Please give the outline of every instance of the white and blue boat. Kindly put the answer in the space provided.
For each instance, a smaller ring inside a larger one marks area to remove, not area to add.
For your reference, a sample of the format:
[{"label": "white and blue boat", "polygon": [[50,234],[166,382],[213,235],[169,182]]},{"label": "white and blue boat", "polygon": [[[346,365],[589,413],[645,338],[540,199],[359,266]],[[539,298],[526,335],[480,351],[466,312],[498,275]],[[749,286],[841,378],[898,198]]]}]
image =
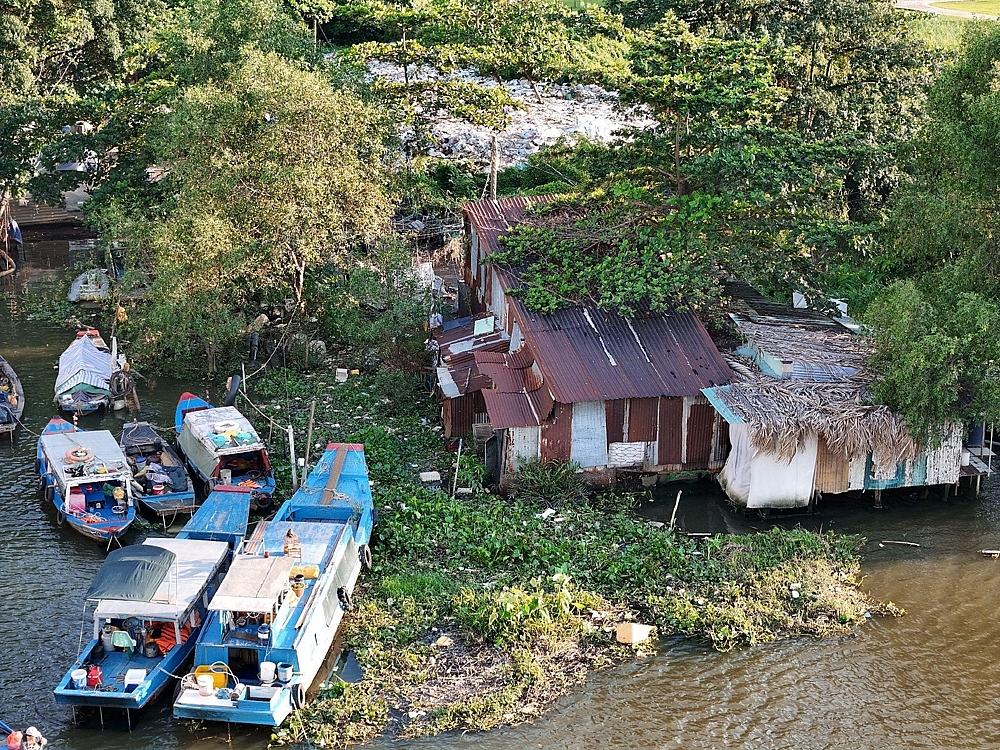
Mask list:
[{"label": "white and blue boat", "polygon": [[133,489],[140,503],[159,516],[166,530],[179,514],[194,514],[198,507],[193,483],[182,460],[155,428],[149,422],[129,422],[124,425],[119,442],[132,470],[134,477]]},{"label": "white and blue boat", "polygon": [[57,703],[79,707],[90,706],[104,708],[140,710],[157,697],[188,663],[207,613],[206,606],[223,579],[234,550],[245,537],[250,501],[250,493],[229,487],[219,487],[209,497],[175,538],[153,538],[112,552],[100,568],[86,595],[85,614],[92,605],[93,634],[54,691]]},{"label": "white and blue boat", "polygon": [[306,694],[326,660],[345,612],[352,608],[352,592],[362,568],[371,566],[371,553],[368,546],[374,521],[374,510],[363,445],[331,443],[304,485],[281,507],[273,520],[261,523],[233,561],[232,567],[209,605],[209,613],[195,649],[194,672],[186,677],[174,704],[174,715],[183,718],[277,726],[305,703]]},{"label": "white and blue boat", "polygon": [[275,482],[265,444],[245,416],[233,406],[212,407],[208,402],[186,391],[181,397],[175,412],[175,430],[177,434],[177,445],[191,469],[208,491],[220,484],[244,487],[251,492],[253,507],[259,510],[269,509],[273,504]]},{"label": "white and blue boat", "polygon": [[122,536],[135,520],[136,510],[133,498],[132,471],[117,441],[109,430],[85,431],[56,416],[42,430],[37,449],[36,465],[40,476],[40,484],[46,499],[55,505],[59,524],[65,523],[84,536],[110,544]]}]

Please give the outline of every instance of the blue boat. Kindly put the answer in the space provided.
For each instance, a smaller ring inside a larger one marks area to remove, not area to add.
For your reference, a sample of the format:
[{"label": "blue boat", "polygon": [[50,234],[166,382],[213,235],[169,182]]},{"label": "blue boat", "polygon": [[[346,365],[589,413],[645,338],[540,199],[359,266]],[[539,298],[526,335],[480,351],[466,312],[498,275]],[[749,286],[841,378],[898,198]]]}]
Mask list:
[{"label": "blue boat", "polygon": [[142,543],[111,552],[87,592],[85,611],[93,604],[93,636],[54,690],[57,703],[74,706],[87,706],[139,710],[155,699],[188,662],[206,616],[206,604],[223,579],[234,549],[240,544],[246,532],[250,501],[249,493],[230,487],[220,487],[207,498],[176,538],[151,538]]},{"label": "blue boat", "polygon": [[44,427],[38,443],[36,464],[40,475],[40,484],[47,499],[55,505],[60,526],[64,522],[85,537],[110,543],[121,538],[133,522],[136,514],[132,484],[132,471],[117,441],[108,430],[85,431],[56,416]]},{"label": "blue boat", "polygon": [[262,522],[246,542],[209,606],[209,614],[195,648],[194,672],[186,677],[173,706],[176,717],[271,726],[279,726],[290,713],[304,705],[307,694],[330,650],[345,612],[352,608],[352,594],[360,571],[371,566],[370,537],[375,516],[363,445],[331,443],[305,484],[281,507],[272,522]]},{"label": "blue boat", "polygon": [[177,445],[191,469],[209,491],[219,484],[239,486],[250,490],[253,508],[263,510],[272,507],[275,483],[265,445],[248,420],[233,406],[213,407],[205,400],[186,392],[181,397],[175,413],[175,430],[178,434]]},{"label": "blue boat", "polygon": [[131,422],[124,425],[119,442],[133,472],[134,478],[133,490],[141,503],[159,516],[166,530],[180,513],[192,514],[198,509],[193,483],[182,460],[155,428],[147,422]]}]

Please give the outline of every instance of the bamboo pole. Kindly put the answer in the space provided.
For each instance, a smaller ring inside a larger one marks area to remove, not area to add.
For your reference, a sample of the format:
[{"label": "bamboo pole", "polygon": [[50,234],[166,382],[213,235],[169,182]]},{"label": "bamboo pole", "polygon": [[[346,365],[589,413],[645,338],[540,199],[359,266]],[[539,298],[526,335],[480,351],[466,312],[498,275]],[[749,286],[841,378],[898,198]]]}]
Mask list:
[{"label": "bamboo pole", "polygon": [[314,423],[314,418],[316,403],[315,397],[311,402],[307,432],[307,442],[304,454],[304,462],[302,476],[302,482],[305,483],[309,468],[312,446],[312,439]]},{"label": "bamboo pole", "polygon": [[461,454],[462,453],[463,439],[461,437],[459,443],[455,467],[451,496],[454,497],[456,493]]},{"label": "bamboo pole", "polygon": [[674,506],[669,525],[670,528],[673,529],[675,525],[675,520],[679,505],[682,493],[682,490],[679,490],[676,497]]},{"label": "bamboo pole", "polygon": [[295,454],[294,441],[294,434],[292,425],[288,425],[287,430],[291,465],[292,481],[292,486],[293,490],[298,489],[297,466],[297,459]]}]

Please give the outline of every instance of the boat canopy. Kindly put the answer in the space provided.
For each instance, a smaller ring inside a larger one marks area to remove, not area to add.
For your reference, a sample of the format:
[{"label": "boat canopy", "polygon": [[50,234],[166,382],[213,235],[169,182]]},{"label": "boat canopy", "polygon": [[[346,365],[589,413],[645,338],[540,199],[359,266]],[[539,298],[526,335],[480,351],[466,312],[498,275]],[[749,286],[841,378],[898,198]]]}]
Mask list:
[{"label": "boat canopy", "polygon": [[90,390],[107,394],[112,373],[112,358],[111,354],[98,348],[88,336],[82,336],[74,341],[60,356],[58,374],[55,387],[55,394],[70,393],[82,390]]},{"label": "boat canopy", "polygon": [[[43,434],[40,438],[43,454],[57,482],[62,489],[73,486],[98,482],[130,480],[132,475],[125,456],[113,434],[106,430],[74,431]],[[67,460],[67,454],[78,449],[89,452],[91,456],[84,461]]]},{"label": "boat canopy", "polygon": [[92,600],[113,599],[135,601],[149,601],[154,595],[172,566],[175,556],[171,550],[144,544],[121,548],[110,553],[100,568],[87,593],[86,598]]},{"label": "boat canopy", "polygon": [[[216,455],[225,455],[245,453],[265,449],[262,441],[247,418],[236,407],[220,407],[212,409],[206,409],[190,412],[184,418],[185,428],[184,432],[188,432]],[[227,439],[224,433],[236,435]]]},{"label": "boat canopy", "polygon": [[289,584],[289,574],[297,559],[291,556],[279,556],[263,557],[244,555],[237,556],[209,606],[210,610],[219,611],[265,613],[271,611],[278,598]]},{"label": "boat canopy", "polygon": [[121,443],[122,447],[127,448],[131,447],[140,448],[146,447],[155,448],[164,444],[163,439],[149,423],[145,422],[132,422],[124,425],[121,437]]},{"label": "boat canopy", "polygon": [[[226,558],[229,548],[225,542],[219,542],[188,539],[160,538],[146,540],[142,545],[127,547],[119,551],[136,550],[149,550],[144,554],[153,554],[169,561],[155,588],[142,599],[134,596],[119,596],[120,592],[98,597],[92,596],[88,591],[88,599],[100,598],[94,617],[109,618],[137,617],[158,620],[179,621],[198,598],[208,582]],[[103,565],[97,577],[102,576],[104,569]]]}]

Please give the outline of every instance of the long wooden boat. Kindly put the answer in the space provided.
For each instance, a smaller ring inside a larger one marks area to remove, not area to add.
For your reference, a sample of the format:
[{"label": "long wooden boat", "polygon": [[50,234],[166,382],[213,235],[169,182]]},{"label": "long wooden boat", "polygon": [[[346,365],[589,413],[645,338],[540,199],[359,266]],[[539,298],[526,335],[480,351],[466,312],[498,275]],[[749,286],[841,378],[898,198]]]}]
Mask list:
[{"label": "long wooden boat", "polygon": [[142,709],[161,694],[188,662],[206,616],[206,600],[223,579],[234,550],[245,536],[250,504],[249,493],[230,487],[220,487],[209,497],[175,538],[156,538],[112,552],[100,568],[86,595],[85,618],[89,610],[93,619],[93,635],[54,690],[57,703],[74,706],[92,706],[104,708]]},{"label": "long wooden boat", "polygon": [[0,434],[12,434],[19,425],[23,414],[25,402],[22,384],[14,370],[6,360],[0,357]]},{"label": "long wooden boat", "polygon": [[41,478],[40,483],[47,500],[55,504],[60,524],[66,523],[77,532],[89,538],[110,543],[120,538],[134,521],[136,513],[132,485],[132,471],[114,436],[107,430],[85,431],[56,416],[44,428],[39,439],[36,464]]},{"label": "long wooden boat", "polygon": [[291,712],[305,705],[306,693],[328,655],[345,612],[352,608],[352,593],[362,568],[371,566],[371,553],[368,546],[375,516],[363,446],[355,444],[330,444],[304,486],[282,505],[273,521],[262,523],[244,546],[209,606],[209,613],[195,648],[194,671],[183,680],[173,708],[176,717],[273,726],[279,726]]},{"label": "long wooden boat", "polygon": [[263,510],[272,507],[275,483],[265,445],[245,416],[233,406],[212,407],[208,402],[186,391],[181,397],[175,412],[175,430],[178,435],[177,446],[192,470],[209,491],[220,483],[243,487],[251,491],[253,507]]},{"label": "long wooden boat", "polygon": [[135,481],[133,485],[138,501],[158,515],[166,529],[179,514],[194,514],[198,507],[193,483],[183,461],[151,424],[147,422],[129,422],[124,425],[119,442],[133,472]]}]

